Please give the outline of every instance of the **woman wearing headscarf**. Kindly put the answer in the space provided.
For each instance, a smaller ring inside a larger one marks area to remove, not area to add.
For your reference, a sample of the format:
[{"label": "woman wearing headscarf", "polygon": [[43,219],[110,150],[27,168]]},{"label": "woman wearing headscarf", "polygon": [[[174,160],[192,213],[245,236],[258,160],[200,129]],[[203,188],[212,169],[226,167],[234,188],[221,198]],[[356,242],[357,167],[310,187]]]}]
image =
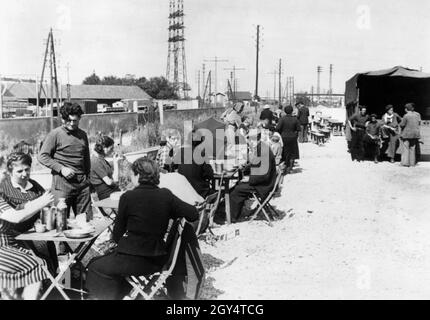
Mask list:
[{"label": "woman wearing headscarf", "polygon": [[244,104],[241,102],[237,102],[234,106],[232,110],[224,117],[224,121],[226,124],[226,128],[225,132],[227,147],[226,153],[229,154],[230,150],[235,146],[236,142],[236,132],[240,126],[242,121],[241,118],[241,114],[244,108]]},{"label": "woman wearing headscarf", "polygon": [[294,160],[299,158],[298,134],[300,131],[300,125],[299,121],[296,117],[292,115],[293,111],[293,107],[288,105],[285,109],[286,116],[280,119],[276,128],[276,131],[281,135],[283,143],[283,154],[282,161],[284,161],[286,165],[286,172],[290,173],[294,165]]}]

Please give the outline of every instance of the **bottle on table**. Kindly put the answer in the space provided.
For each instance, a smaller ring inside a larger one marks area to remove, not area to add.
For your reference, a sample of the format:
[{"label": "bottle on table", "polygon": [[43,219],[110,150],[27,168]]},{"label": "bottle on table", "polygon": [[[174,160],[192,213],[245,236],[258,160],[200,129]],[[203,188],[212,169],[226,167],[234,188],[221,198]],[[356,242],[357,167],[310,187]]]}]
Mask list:
[{"label": "bottle on table", "polygon": [[56,224],[56,231],[59,232],[63,231],[67,229],[67,205],[65,199],[66,198],[60,198],[58,203],[57,205]]},{"label": "bottle on table", "polygon": [[51,206],[50,211],[46,218],[46,226],[48,231],[56,229],[56,215],[57,209],[55,206]]}]

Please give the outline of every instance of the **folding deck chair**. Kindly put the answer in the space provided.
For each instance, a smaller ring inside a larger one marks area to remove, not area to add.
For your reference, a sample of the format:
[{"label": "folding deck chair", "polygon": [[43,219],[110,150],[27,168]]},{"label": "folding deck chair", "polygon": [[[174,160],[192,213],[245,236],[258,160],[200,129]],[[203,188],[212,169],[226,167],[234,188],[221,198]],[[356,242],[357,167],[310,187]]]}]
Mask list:
[{"label": "folding deck chair", "polygon": [[126,280],[132,287],[132,289],[128,295],[124,297],[124,300],[135,300],[140,295],[146,300],[151,300],[161,289],[165,289],[166,280],[171,276],[176,265],[181,244],[182,238],[182,234],[186,222],[185,217],[176,221],[170,230],[167,240],[167,246],[170,250],[168,261],[166,262],[161,271],[149,275],[135,276],[127,276]]},{"label": "folding deck chair", "polygon": [[196,228],[196,233],[197,237],[201,236],[204,232],[206,228],[205,228],[204,223],[205,217],[208,220],[208,224],[207,228],[212,235],[211,227],[213,226],[213,222],[215,213],[218,208],[220,201],[223,189],[219,188],[218,192],[215,193],[208,196],[207,197],[204,202],[197,207],[199,211],[199,217],[198,224]]},{"label": "folding deck chair", "polygon": [[275,183],[273,188],[266,198],[264,199],[256,192],[252,192],[252,196],[257,203],[258,203],[258,207],[255,212],[252,216],[250,220],[251,221],[253,221],[258,215],[261,211],[262,211],[264,215],[270,226],[272,226],[271,220],[269,214],[267,213],[269,213],[273,216],[279,217],[278,213],[276,211],[270,203],[270,201],[280,186],[281,181],[283,176],[282,172],[278,167],[277,171],[277,175]]}]

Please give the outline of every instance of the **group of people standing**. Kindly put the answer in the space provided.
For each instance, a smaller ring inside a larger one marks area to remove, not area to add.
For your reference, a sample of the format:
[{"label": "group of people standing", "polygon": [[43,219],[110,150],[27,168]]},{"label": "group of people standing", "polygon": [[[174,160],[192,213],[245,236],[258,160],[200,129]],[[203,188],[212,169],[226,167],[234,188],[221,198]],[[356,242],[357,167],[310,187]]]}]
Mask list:
[{"label": "group of people standing", "polygon": [[415,111],[415,107],[414,103],[407,103],[405,106],[405,114],[402,119],[396,112],[395,114],[393,105],[387,105],[381,121],[378,120],[376,114],[368,115],[366,106],[359,106],[359,112],[351,116],[348,120],[348,125],[351,131],[351,139],[348,144],[351,157],[353,161],[363,161],[367,154],[377,164],[381,155],[381,150],[385,151],[386,156],[389,158],[391,163],[395,162],[396,154],[401,153],[401,166],[415,166],[418,160],[419,153],[420,127],[421,117],[419,113]]}]

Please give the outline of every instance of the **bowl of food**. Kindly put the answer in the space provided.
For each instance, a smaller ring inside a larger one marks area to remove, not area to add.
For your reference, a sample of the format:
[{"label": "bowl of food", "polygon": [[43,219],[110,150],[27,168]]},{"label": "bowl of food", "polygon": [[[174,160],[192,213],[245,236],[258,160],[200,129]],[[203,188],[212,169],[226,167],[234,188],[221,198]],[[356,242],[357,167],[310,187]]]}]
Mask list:
[{"label": "bowl of food", "polygon": [[66,230],[63,232],[64,234],[67,238],[76,239],[87,238],[91,236],[93,231],[92,231],[88,229],[68,229],[70,230]]}]

